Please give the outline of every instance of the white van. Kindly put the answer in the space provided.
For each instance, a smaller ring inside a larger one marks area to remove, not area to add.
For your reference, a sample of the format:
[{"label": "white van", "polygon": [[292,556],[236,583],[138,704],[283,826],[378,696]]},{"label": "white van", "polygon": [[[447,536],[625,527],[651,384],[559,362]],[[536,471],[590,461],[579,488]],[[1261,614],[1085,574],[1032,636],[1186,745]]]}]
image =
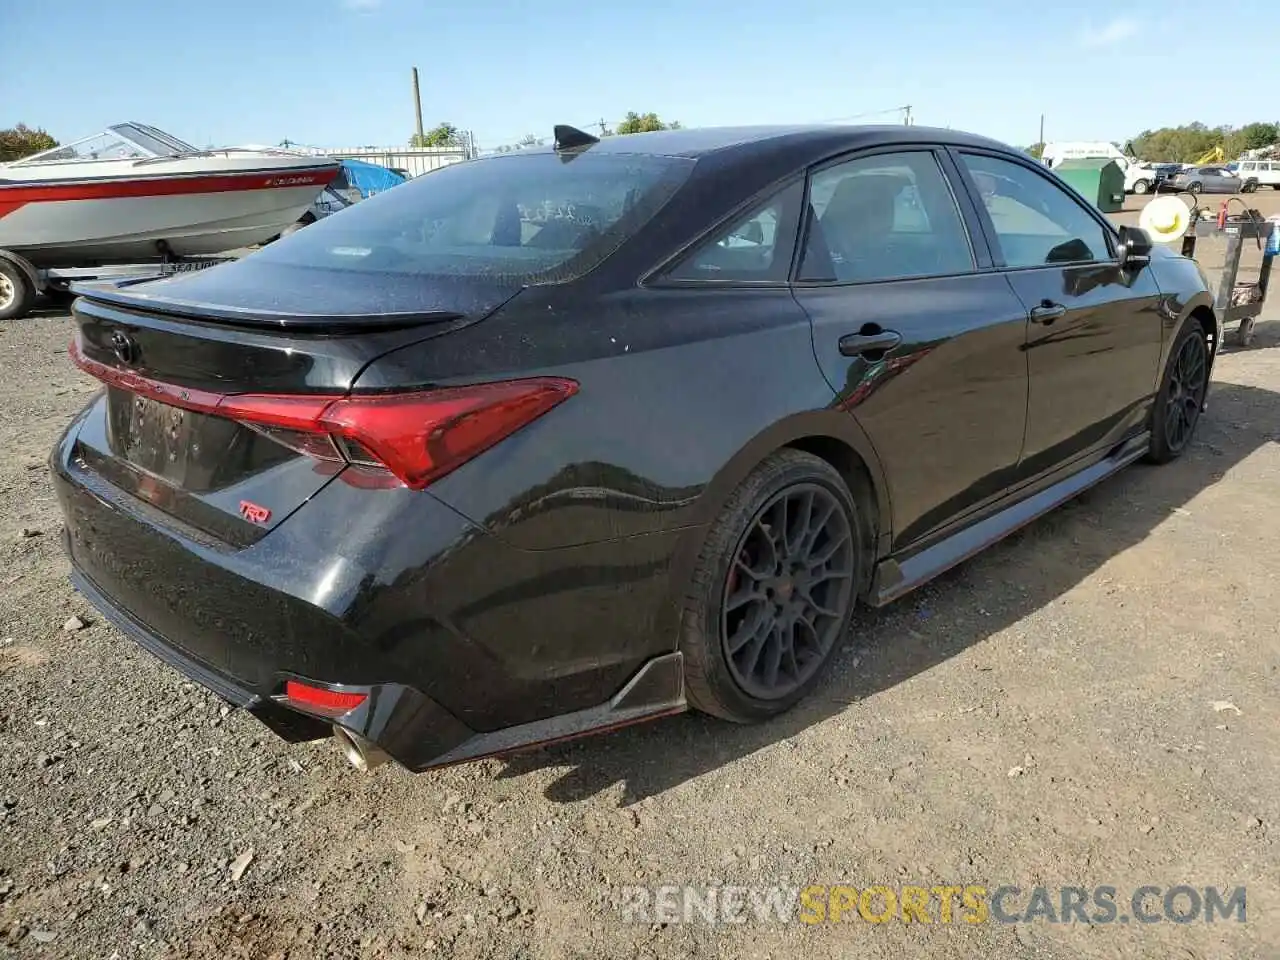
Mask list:
[{"label": "white van", "polygon": [[1101,142],[1073,141],[1069,142],[1054,142],[1045,144],[1041,157],[1042,161],[1051,168],[1055,167],[1064,160],[1105,158],[1119,160],[1125,160],[1125,155],[1111,142]]},{"label": "white van", "polygon": [[1231,165],[1242,182],[1242,192],[1251,192],[1259,186],[1269,186],[1280,191],[1280,160],[1246,160],[1242,159]]}]

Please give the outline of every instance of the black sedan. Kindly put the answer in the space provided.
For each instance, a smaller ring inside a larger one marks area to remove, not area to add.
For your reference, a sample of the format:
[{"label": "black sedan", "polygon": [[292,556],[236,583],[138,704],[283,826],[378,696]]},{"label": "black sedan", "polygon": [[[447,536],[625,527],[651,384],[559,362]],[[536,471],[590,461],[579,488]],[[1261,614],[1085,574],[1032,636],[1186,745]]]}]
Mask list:
[{"label": "black sedan", "polygon": [[1135,460],[1170,461],[1187,449],[1204,403],[1220,329],[1197,266],[1108,221],[1039,163],[991,140],[923,127],[820,127],[681,130],[602,139],[559,127],[556,146],[456,165],[371,199],[232,264],[151,282],[90,290],[76,303],[72,360],[106,387],[74,420],[51,455],[76,585],[111,622],[164,660],[295,741],[335,734],[357,767],[392,759],[415,771],[696,708],[733,721],[766,721],[814,689],[860,602],[882,606]]}]

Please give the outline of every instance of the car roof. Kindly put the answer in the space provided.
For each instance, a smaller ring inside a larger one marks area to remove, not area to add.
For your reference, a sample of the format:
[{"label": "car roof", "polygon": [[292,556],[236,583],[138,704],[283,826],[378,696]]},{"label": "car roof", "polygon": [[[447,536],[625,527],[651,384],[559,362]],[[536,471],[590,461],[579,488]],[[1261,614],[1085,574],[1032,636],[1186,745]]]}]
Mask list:
[{"label": "car roof", "polygon": [[[696,158],[723,151],[734,151],[745,155],[756,151],[772,153],[792,146],[798,154],[809,153],[820,154],[883,144],[938,143],[1010,150],[1008,145],[986,138],[946,129],[903,125],[870,125],[844,126],[825,124],[799,125],[711,127],[669,130],[606,137],[584,149],[597,154],[644,154]],[[542,152],[550,152],[555,148],[543,147]]]}]

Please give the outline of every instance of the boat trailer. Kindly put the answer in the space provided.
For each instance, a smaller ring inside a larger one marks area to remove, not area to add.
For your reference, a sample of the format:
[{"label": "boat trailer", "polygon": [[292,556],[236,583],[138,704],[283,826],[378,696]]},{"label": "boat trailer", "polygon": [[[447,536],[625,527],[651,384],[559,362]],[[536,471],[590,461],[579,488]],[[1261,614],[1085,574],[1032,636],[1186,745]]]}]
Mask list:
[{"label": "boat trailer", "polygon": [[25,317],[34,307],[38,295],[43,294],[56,302],[68,302],[76,296],[71,290],[71,284],[80,282],[160,279],[180,273],[205,269],[237,258],[221,256],[183,258],[172,256],[160,256],[153,260],[135,263],[63,268],[39,268],[16,252],[0,248],[0,321]]}]

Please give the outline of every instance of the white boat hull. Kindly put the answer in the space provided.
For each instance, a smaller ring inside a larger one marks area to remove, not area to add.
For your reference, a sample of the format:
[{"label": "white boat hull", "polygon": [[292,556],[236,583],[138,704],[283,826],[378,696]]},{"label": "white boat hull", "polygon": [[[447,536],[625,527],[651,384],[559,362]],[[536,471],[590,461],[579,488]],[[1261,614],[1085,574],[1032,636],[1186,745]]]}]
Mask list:
[{"label": "white boat hull", "polygon": [[108,161],[46,164],[22,181],[11,179],[12,168],[0,168],[0,247],[20,254],[38,267],[68,267],[150,260],[164,255],[185,256],[212,255],[269,240],[297,220],[337,172],[338,164],[309,157],[235,154],[137,161]]}]

